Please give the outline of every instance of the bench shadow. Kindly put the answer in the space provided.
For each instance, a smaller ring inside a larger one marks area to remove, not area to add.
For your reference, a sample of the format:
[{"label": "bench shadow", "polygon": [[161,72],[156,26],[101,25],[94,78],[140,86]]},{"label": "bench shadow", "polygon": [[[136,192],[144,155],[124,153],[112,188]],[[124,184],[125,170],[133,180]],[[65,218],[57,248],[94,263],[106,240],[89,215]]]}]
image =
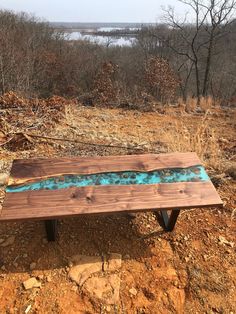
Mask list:
[{"label": "bench shadow", "polygon": [[54,269],[64,268],[68,265],[70,258],[75,255],[81,255],[102,256],[111,253],[117,253],[121,254],[123,259],[139,259],[152,256],[151,248],[153,240],[164,233],[163,229],[159,226],[157,221],[155,221],[156,227],[154,231],[140,232],[140,226],[142,222],[134,220],[126,214],[121,214],[117,215],[89,216],[83,216],[59,220],[58,225],[58,236],[56,242],[47,242],[44,221],[36,221],[12,223],[2,223],[0,226],[0,238],[5,238],[14,237],[13,243],[5,247],[0,246],[0,272],[9,272],[13,273],[18,272],[26,272],[30,271],[30,264],[35,263],[34,271],[40,271]]}]

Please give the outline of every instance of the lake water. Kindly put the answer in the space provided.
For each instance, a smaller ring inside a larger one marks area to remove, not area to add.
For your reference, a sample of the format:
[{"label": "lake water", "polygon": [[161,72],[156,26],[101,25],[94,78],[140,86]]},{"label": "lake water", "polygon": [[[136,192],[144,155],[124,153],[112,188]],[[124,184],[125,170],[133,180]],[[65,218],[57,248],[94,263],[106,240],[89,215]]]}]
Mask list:
[{"label": "lake water", "polygon": [[[97,29],[99,30],[98,31],[108,32],[111,31],[117,30],[121,30],[125,29],[125,28],[113,27],[101,27]],[[135,27],[130,27],[128,28],[126,29],[128,29],[132,31],[138,30],[141,28]]]},{"label": "lake water", "polygon": [[[87,40],[98,44],[105,45],[105,46],[109,44],[109,46],[131,46],[132,44],[136,39],[135,37],[129,36],[101,36],[90,34],[85,34],[79,31],[73,31],[71,32],[66,32],[66,38],[69,40]],[[102,27],[95,30],[90,30],[91,32],[93,31],[110,32],[116,30],[121,30],[125,28],[111,27]],[[138,28],[129,28],[132,31],[140,29]]]},{"label": "lake water", "polygon": [[67,33],[66,36],[68,36],[68,40],[86,40],[99,44],[103,45],[107,45],[109,43],[110,46],[131,46],[132,44],[136,39],[133,37],[118,37],[104,36],[86,35],[79,33],[81,32],[76,31],[76,32]]}]

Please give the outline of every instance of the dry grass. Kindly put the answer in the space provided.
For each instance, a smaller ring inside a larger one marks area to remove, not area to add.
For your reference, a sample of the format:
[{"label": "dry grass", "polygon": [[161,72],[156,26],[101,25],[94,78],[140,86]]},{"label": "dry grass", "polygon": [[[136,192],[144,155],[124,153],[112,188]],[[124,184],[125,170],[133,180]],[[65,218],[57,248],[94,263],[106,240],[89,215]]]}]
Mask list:
[{"label": "dry grass", "polygon": [[201,97],[200,100],[200,108],[203,109],[201,110],[205,112],[210,109],[215,105],[215,103],[214,99],[210,96],[206,97]]},{"label": "dry grass", "polygon": [[196,130],[191,129],[186,126],[183,121],[178,121],[171,127],[162,131],[163,132],[162,137],[167,144],[169,151],[176,151],[183,152],[192,151],[197,153],[200,158],[208,168],[213,168],[221,171],[222,165],[222,155],[217,138],[215,128],[210,127],[210,123],[208,117],[208,110],[202,119],[202,120],[196,128]]},{"label": "dry grass", "polygon": [[69,125],[74,125],[74,121],[76,117],[75,112],[75,108],[74,104],[69,104],[65,106],[65,119]]},{"label": "dry grass", "polygon": [[185,111],[189,113],[192,112],[196,111],[197,105],[197,98],[187,97],[185,108]]},{"label": "dry grass", "polygon": [[[193,97],[187,97],[186,101],[185,101],[181,98],[178,99],[178,103],[180,108],[184,108],[184,111],[188,112],[186,113],[191,113],[196,111],[198,105],[197,104],[197,98]],[[215,100],[212,96],[208,96],[206,97],[201,97],[199,106],[202,111],[205,112],[208,110],[209,110],[214,107],[219,106],[220,102],[219,100]]]}]

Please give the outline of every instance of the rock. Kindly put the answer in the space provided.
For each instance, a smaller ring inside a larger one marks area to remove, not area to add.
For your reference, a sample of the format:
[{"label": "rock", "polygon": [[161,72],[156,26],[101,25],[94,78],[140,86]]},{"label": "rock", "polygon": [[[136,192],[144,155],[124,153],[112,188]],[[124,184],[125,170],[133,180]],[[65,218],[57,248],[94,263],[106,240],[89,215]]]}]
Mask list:
[{"label": "rock", "polygon": [[40,274],[42,275],[38,275],[37,278],[39,280],[43,280],[44,279],[44,275]]},{"label": "rock", "polygon": [[102,271],[102,262],[101,257],[95,256],[76,255],[71,258],[71,262],[72,262],[74,266],[72,266],[69,272],[69,277],[74,281],[80,286],[82,286],[85,282],[91,275],[100,271]]},{"label": "rock", "polygon": [[234,245],[234,242],[231,242],[226,239],[222,236],[219,236],[218,241],[219,239],[219,244],[225,244],[231,246],[233,249]]},{"label": "rock", "polygon": [[68,264],[69,268],[72,267],[73,267],[73,263],[70,261]]},{"label": "rock", "polygon": [[31,305],[28,305],[25,311],[25,314],[29,313],[29,312],[31,309]]},{"label": "rock", "polygon": [[107,271],[115,271],[121,268],[122,259],[122,255],[118,253],[112,253],[108,256],[108,260],[104,263],[104,270]]},{"label": "rock", "polygon": [[0,175],[0,186],[3,185],[7,184],[8,178],[9,178],[8,174],[2,173]]},{"label": "rock", "polygon": [[5,240],[6,241],[1,244],[2,247],[6,247],[13,244],[15,240],[15,236],[11,236],[9,237]]},{"label": "rock", "polygon": [[236,180],[236,163],[234,164],[227,169],[226,172],[229,176],[235,180]]},{"label": "rock", "polygon": [[71,289],[71,291],[76,292],[78,291],[78,287],[77,286],[73,286]]},{"label": "rock", "polygon": [[113,274],[106,277],[93,277],[88,279],[84,285],[84,289],[88,291],[92,296],[98,299],[105,304],[109,305],[118,303],[119,299],[120,282],[120,278],[118,274]]},{"label": "rock", "polygon": [[34,277],[31,278],[23,282],[23,285],[26,290],[28,290],[34,288],[39,288],[41,287],[41,283]]},{"label": "rock", "polygon": [[34,262],[33,261],[30,265],[30,270],[34,270],[35,269],[37,264]]},{"label": "rock", "polygon": [[49,274],[46,278],[47,282],[51,282],[52,280],[52,278]]},{"label": "rock", "polygon": [[138,292],[133,286],[130,290],[129,288],[129,293],[134,296],[136,296]]},{"label": "rock", "polygon": [[190,260],[190,258],[188,257],[186,257],[184,258],[186,263],[188,263]]},{"label": "rock", "polygon": [[203,257],[204,261],[207,261],[208,259],[208,255],[204,254]]}]

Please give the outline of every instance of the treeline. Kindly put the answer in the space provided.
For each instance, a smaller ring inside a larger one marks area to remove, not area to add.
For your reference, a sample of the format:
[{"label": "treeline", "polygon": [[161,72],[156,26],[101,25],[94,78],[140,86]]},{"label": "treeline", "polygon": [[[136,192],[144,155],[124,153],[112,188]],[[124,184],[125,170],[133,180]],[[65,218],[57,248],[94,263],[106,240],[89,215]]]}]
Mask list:
[{"label": "treeline", "polygon": [[105,47],[85,41],[67,41],[62,31],[55,30],[47,23],[27,14],[17,14],[7,11],[0,11],[0,90],[1,94],[5,93],[11,90],[20,92],[26,96],[32,96],[47,97],[54,94],[64,96],[78,96],[92,91],[96,85],[95,81],[97,77],[102,69],[105,62],[112,62],[119,65],[119,75],[111,78],[119,84],[119,90],[123,89],[124,93],[128,93],[129,89],[133,89],[136,81],[139,85],[141,71],[138,69],[143,68],[142,54],[140,50],[126,47]]},{"label": "treeline", "polygon": [[121,47],[109,45],[104,46],[84,41],[68,41],[62,32],[54,29],[47,23],[26,14],[17,14],[7,11],[0,11],[0,93],[3,94],[11,90],[19,92],[28,97],[47,97],[54,95],[85,98],[91,102],[95,99],[101,102],[120,102],[126,99],[137,100],[141,98],[147,102],[150,98],[165,102],[172,101],[178,97],[197,97],[211,95],[212,97],[229,100],[236,95],[236,58],[236,43],[235,39],[236,23],[225,23],[221,21],[214,32],[213,37],[209,36],[213,26],[204,22],[199,30],[192,24],[180,25],[167,23],[153,27],[140,29],[136,42],[129,47]]},{"label": "treeline", "polygon": [[168,60],[174,69],[179,79],[179,85],[181,93],[184,99],[189,95],[195,96],[199,101],[201,97],[210,95],[214,98],[227,99],[236,95],[236,64],[235,60],[236,50],[236,21],[235,16],[236,4],[236,0],[224,0],[220,1],[210,0],[179,0],[190,10],[191,19],[189,22],[186,15],[182,22],[176,15],[173,8],[166,9],[163,16],[164,24],[153,27],[142,29],[139,35],[138,43],[140,44],[147,56],[150,55],[160,56]]}]

